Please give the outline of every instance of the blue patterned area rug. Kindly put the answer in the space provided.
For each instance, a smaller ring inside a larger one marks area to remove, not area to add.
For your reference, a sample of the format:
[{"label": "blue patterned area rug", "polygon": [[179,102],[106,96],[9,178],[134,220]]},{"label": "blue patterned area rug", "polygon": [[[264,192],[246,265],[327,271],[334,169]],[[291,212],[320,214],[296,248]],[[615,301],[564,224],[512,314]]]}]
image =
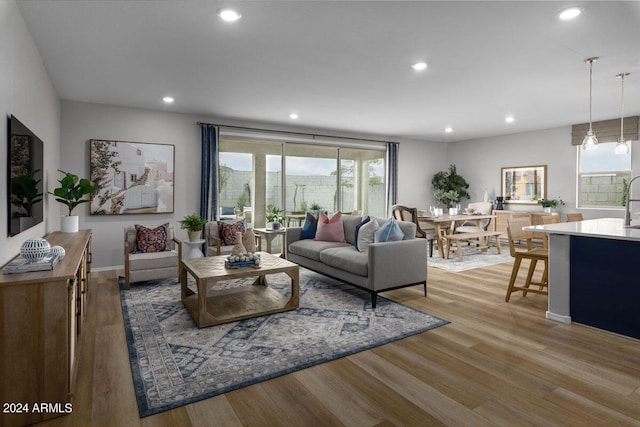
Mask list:
[{"label": "blue patterned area rug", "polygon": [[[372,311],[370,294],[357,288],[308,270],[300,268],[300,307],[296,310],[200,329],[195,324],[180,300],[180,287],[176,279],[144,282],[132,285],[130,290],[121,290],[121,302],[135,390],[141,418],[154,414],[378,346],[446,324],[446,321],[379,296],[376,309]],[[268,275],[269,286],[285,294],[289,293],[290,281],[286,274]],[[246,286],[250,281],[226,281],[225,286]]]}]

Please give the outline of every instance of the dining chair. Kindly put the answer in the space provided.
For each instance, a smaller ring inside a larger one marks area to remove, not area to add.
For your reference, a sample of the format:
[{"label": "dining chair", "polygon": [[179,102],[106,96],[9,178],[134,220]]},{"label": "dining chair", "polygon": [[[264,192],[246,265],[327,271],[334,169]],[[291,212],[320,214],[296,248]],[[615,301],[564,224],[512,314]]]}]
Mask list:
[{"label": "dining chair", "polygon": [[[510,254],[514,259],[514,263],[505,299],[508,303],[512,293],[522,291],[524,297],[529,292],[548,295],[548,248],[534,247],[532,243],[534,236],[533,232],[523,230],[523,227],[530,226],[530,219],[522,217],[508,220],[507,231],[509,243]],[[520,269],[521,264],[524,259],[529,260],[529,266],[525,282],[523,286],[514,286]],[[544,262],[544,269],[541,277],[539,281],[534,281],[533,278],[538,261]],[[519,246],[516,242],[525,242],[525,247]],[[538,289],[530,287],[531,285],[538,286]]]},{"label": "dining chair", "polygon": [[[475,221],[466,221],[456,227],[455,230],[456,233],[474,233],[483,231],[487,231],[491,221],[491,219],[485,219],[480,221],[479,220],[479,224]],[[493,204],[490,202],[472,202],[474,203],[469,203],[467,209],[473,209],[473,212],[477,212],[481,214],[488,215],[492,213],[493,208]]]},{"label": "dining chair", "polygon": [[567,222],[571,222],[582,221],[584,220],[583,216],[584,215],[580,212],[576,213],[568,213],[566,214],[567,218]]},{"label": "dining chair", "polygon": [[416,238],[426,238],[429,244],[429,256],[433,257],[433,246],[435,235],[435,228],[432,226],[418,220],[418,215],[417,208],[413,208],[397,204],[392,206],[392,213],[396,220],[416,223]]}]

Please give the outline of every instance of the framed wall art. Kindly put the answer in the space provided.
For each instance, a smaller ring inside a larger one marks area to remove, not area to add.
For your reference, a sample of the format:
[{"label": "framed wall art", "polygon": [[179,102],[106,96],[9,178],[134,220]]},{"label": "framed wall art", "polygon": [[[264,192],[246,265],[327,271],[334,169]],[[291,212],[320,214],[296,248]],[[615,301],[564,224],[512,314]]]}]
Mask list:
[{"label": "framed wall art", "polygon": [[172,213],[174,209],[174,145],[149,143],[102,140],[90,140],[90,175],[96,190],[92,196],[90,211],[92,215],[106,215]]},{"label": "framed wall art", "polygon": [[546,165],[536,165],[534,166],[529,166],[509,167],[501,168],[501,183],[502,195],[504,198],[504,203],[527,204],[537,204],[539,199],[546,198],[547,192],[547,178]]}]

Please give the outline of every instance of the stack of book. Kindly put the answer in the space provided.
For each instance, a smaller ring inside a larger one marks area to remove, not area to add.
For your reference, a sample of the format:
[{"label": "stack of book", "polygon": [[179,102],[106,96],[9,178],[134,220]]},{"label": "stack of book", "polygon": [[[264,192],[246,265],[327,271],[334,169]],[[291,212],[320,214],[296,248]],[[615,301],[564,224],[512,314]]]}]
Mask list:
[{"label": "stack of book", "polygon": [[4,274],[20,273],[27,272],[40,271],[53,270],[53,269],[61,257],[57,254],[49,254],[42,260],[35,262],[26,260],[20,256],[19,256],[7,264],[3,269]]}]

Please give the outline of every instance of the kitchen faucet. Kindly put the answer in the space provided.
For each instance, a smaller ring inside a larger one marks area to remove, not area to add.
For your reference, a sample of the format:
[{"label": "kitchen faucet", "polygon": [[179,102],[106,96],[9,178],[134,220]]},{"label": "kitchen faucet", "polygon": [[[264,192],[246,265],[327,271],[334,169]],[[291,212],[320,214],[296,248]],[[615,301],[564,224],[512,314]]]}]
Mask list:
[{"label": "kitchen faucet", "polygon": [[624,226],[626,227],[630,227],[631,225],[631,215],[630,206],[632,201],[640,201],[640,199],[631,199],[631,185],[636,179],[640,178],[640,176],[635,176],[637,177],[632,178],[627,187],[626,204],[624,222]]}]

